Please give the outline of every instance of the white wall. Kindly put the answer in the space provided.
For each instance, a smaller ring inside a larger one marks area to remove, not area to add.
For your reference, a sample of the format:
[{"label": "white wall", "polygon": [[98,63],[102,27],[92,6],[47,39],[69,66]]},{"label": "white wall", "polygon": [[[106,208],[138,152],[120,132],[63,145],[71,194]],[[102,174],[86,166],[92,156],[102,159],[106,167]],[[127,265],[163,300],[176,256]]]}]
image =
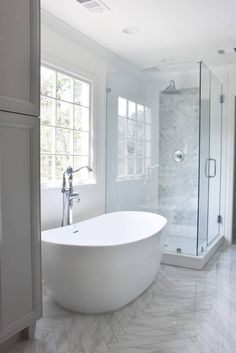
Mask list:
[{"label": "white wall", "polygon": [[[78,75],[85,76],[93,81],[95,94],[94,99],[94,114],[93,118],[94,124],[93,128],[94,140],[95,163],[94,168],[96,176],[96,184],[82,185],[75,187],[75,191],[79,191],[81,200],[79,204],[74,203],[74,220],[77,221],[86,219],[105,213],[105,160],[106,138],[106,85],[107,73],[116,71],[125,70],[129,72],[136,73],[135,69],[115,55],[108,51],[62,22],[43,11],[42,13],[41,44],[42,62],[47,63],[64,70]],[[53,228],[61,225],[62,211],[62,199],[61,188],[43,188],[41,191],[41,216],[42,230]]]}]

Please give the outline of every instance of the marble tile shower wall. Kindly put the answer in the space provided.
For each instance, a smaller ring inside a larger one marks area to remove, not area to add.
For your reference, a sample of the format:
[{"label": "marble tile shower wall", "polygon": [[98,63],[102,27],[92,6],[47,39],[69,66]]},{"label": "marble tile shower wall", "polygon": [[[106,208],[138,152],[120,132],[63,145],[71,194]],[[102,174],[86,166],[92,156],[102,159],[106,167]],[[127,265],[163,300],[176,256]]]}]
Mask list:
[{"label": "marble tile shower wall", "polygon": [[[161,168],[159,174],[159,212],[168,218],[168,225],[165,229],[165,242],[166,250],[174,251],[178,248],[181,248],[182,252],[195,255],[196,248],[197,230],[198,190],[198,169],[199,147],[199,88],[191,88],[187,89],[181,89],[178,94],[170,94],[160,93],[159,149],[159,161]],[[184,155],[184,159],[180,162],[176,162],[173,154],[177,151],[182,151]]]}]

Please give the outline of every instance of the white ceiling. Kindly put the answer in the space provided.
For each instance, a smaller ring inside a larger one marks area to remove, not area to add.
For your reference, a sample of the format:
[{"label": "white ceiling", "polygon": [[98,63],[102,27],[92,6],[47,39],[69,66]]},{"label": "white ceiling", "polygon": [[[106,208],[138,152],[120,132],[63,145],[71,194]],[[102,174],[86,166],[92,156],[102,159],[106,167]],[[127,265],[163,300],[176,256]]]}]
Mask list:
[{"label": "white ceiling", "polygon": [[[91,13],[75,0],[41,0],[42,8],[100,44],[136,66],[141,67],[159,66],[163,65],[162,60],[172,58],[178,63],[203,60],[212,65],[236,64],[236,53],[221,56],[215,51],[220,48],[236,47],[236,0],[102,0],[111,7],[111,11],[101,14]],[[122,30],[128,25],[137,26],[140,30],[139,34],[133,35],[124,34]]]}]

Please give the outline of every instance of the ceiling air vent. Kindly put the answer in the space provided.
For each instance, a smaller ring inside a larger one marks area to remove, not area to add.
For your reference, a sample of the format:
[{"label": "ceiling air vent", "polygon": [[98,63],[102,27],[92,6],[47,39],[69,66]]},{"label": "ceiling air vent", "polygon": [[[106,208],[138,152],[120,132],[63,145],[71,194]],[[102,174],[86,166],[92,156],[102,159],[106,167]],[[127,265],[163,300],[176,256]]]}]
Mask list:
[{"label": "ceiling air vent", "polygon": [[79,3],[89,11],[93,13],[103,13],[111,10],[109,6],[108,6],[101,0],[77,0]]}]

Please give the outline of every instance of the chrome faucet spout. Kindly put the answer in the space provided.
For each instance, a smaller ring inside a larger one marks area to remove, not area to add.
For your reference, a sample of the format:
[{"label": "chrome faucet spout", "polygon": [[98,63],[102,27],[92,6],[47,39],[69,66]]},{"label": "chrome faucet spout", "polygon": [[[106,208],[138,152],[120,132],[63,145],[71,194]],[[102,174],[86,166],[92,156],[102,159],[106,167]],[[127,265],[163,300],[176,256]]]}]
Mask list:
[{"label": "chrome faucet spout", "polygon": [[73,223],[73,200],[77,198],[77,202],[80,202],[79,193],[73,191],[73,174],[79,172],[83,169],[86,168],[89,172],[93,171],[91,167],[89,166],[83,166],[75,170],[70,166],[69,166],[63,174],[62,190],[61,191],[63,195],[63,209],[62,226],[69,225]]},{"label": "chrome faucet spout", "polygon": [[90,172],[91,172],[93,171],[91,167],[89,166],[83,166],[75,170],[72,169],[72,167],[68,167],[67,169],[67,173],[69,173],[73,174],[78,172],[82,170],[82,169],[86,169]]}]

